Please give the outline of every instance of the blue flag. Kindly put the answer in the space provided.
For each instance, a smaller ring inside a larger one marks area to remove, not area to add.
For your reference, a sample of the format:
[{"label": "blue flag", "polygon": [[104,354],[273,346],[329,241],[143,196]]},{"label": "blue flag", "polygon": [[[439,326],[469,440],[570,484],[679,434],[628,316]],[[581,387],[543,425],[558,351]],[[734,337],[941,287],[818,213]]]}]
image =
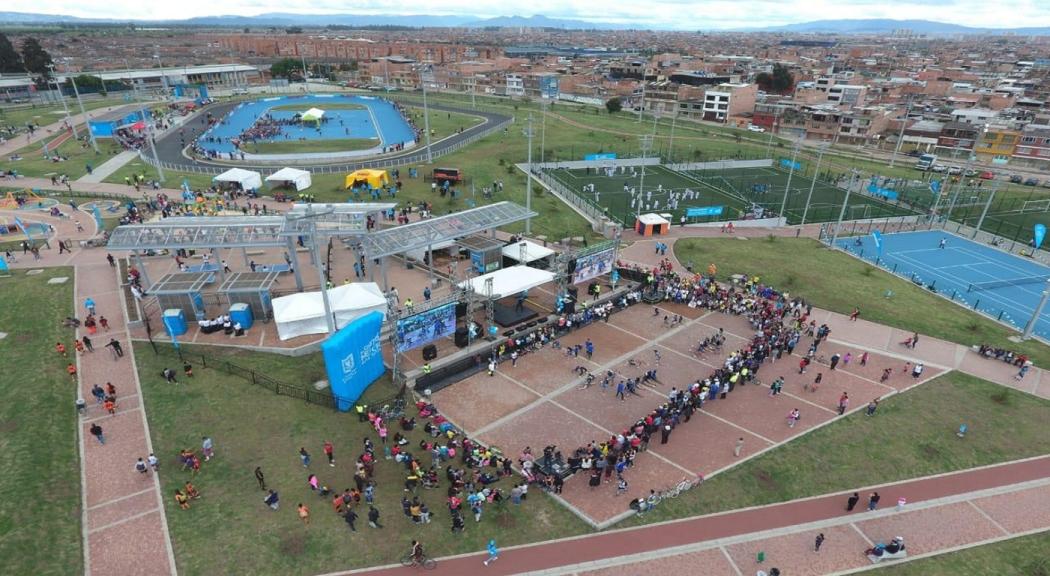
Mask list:
[{"label": "blue flag", "polygon": [[939,194],[941,190],[941,180],[930,180],[929,188],[934,195]]},{"label": "blue flag", "polygon": [[882,236],[879,230],[874,230],[871,235],[878,255],[881,257],[883,245]]},{"label": "blue flag", "polygon": [[1039,223],[1034,225],[1034,246],[1037,250],[1040,247],[1045,237],[1047,229],[1044,224]]}]

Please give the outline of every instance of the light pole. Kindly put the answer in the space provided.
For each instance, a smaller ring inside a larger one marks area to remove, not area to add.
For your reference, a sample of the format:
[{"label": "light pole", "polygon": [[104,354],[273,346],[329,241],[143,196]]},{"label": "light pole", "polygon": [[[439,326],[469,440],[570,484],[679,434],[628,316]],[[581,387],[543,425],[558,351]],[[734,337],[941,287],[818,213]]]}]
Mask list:
[{"label": "light pole", "polygon": [[801,143],[801,139],[796,139],[794,147],[791,162],[789,166],[789,176],[786,183],[784,195],[779,216],[784,218],[785,226],[787,222],[786,207],[788,197],[790,193],[790,186],[796,164],[796,160],[799,149]]},{"label": "light pole", "polygon": [[653,141],[651,135],[646,135],[641,137],[642,158],[643,162],[641,166],[641,170],[636,208],[636,218],[639,216],[642,208],[642,197],[644,192],[645,164],[648,152]]},{"label": "light pole", "polygon": [[1050,297],[1050,282],[1049,280],[1043,292],[1039,303],[1032,316],[1026,325],[1022,335],[1022,340],[1030,339],[1038,320]]},{"label": "light pole", "polygon": [[980,217],[974,231],[972,238],[976,238],[981,229],[987,213],[999,187],[999,183],[996,182],[983,209]]},{"label": "light pole", "polygon": [[76,127],[76,123],[71,119],[66,101],[62,92],[61,87],[55,75],[55,67],[53,63],[48,65],[48,67],[51,72],[51,78],[54,83],[64,110],[66,119],[72,129],[75,138],[79,139],[78,131]]},{"label": "light pole", "polygon": [[124,59],[125,66],[132,89],[132,100],[139,109],[139,113],[147,136],[146,141],[151,151],[158,177],[158,181],[162,183],[166,180],[156,149],[155,135],[147,119],[144,108],[140,107],[137,96],[137,88],[127,60]]},{"label": "light pole", "polygon": [[[309,75],[305,59],[304,49],[303,51],[300,48],[299,53],[301,60],[303,71],[303,75],[305,90],[308,94],[310,92],[309,79]],[[299,44],[296,44],[297,49],[299,49]]]},{"label": "light pole", "polygon": [[670,134],[667,157],[667,161],[673,163],[673,151],[674,137],[677,117],[679,112],[678,105],[677,97],[676,97],[674,109],[674,113],[672,120]]},{"label": "light pole", "polygon": [[545,130],[547,111],[547,101],[541,94],[541,109],[542,113],[541,126],[541,148],[540,152],[541,160],[541,166],[545,161]]},{"label": "light pole", "polygon": [[[533,175],[532,154],[533,150],[532,141],[534,133],[533,128],[533,117],[531,111],[528,118],[528,124],[526,130],[526,134],[528,141],[527,168],[526,205],[526,210],[531,212],[532,181]],[[525,220],[525,235],[531,235],[531,217]]]},{"label": "light pole", "polygon": [[95,152],[99,154],[99,148],[94,134],[89,123],[89,119],[81,99],[76,85],[74,76],[69,76],[75,95],[78,104],[83,118],[88,131],[89,140]]},{"label": "light pole", "polygon": [[834,231],[830,247],[835,248],[839,231],[847,208],[850,195],[856,177],[858,173],[857,169],[852,169],[849,184],[847,188],[846,193]]},{"label": "light pole", "polygon": [[910,110],[912,103],[911,97],[909,97],[905,115],[901,123],[901,127],[895,147],[891,156],[891,159],[888,167],[893,168],[897,154],[898,154],[902,146],[904,133],[907,125],[907,121],[910,114]]},{"label": "light pole", "polygon": [[[424,122],[427,159],[427,163],[429,164],[433,163],[431,145],[431,139],[429,123],[429,114],[427,100],[427,89],[426,82],[423,76],[423,70],[427,67],[425,66],[419,68],[419,72],[420,84],[422,85],[424,112]],[[531,161],[530,163],[530,171],[531,169]]]},{"label": "light pole", "polygon": [[808,212],[808,210],[815,187],[816,181],[823,155],[829,146],[825,144],[820,146],[814,175],[811,179],[811,185],[807,197],[806,203],[804,207],[802,218],[800,226],[804,226]]}]

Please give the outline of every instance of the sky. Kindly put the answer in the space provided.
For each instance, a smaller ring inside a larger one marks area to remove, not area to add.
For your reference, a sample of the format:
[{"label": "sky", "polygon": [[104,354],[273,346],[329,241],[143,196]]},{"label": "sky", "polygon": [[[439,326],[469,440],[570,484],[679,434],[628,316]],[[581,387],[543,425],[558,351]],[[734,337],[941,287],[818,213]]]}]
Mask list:
[{"label": "sky", "polygon": [[527,0],[357,0],[345,1],[315,0],[226,0],[217,3],[212,0],[147,1],[137,0],[5,0],[0,7],[4,11],[70,15],[82,17],[156,20],[221,15],[255,15],[268,12],[315,14],[338,13],[383,14],[435,14],[480,17],[541,14],[553,18],[566,18],[631,25],[638,28],[705,30],[772,26],[816,20],[885,18],[933,20],[983,28],[1003,28],[1050,25],[1050,0],[635,0]]}]

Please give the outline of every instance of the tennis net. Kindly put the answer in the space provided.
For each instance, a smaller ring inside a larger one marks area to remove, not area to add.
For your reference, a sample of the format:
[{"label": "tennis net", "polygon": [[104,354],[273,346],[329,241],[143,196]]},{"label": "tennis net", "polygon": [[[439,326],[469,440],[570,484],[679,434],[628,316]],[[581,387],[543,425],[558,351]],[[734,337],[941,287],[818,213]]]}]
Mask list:
[{"label": "tennis net", "polygon": [[1045,282],[1050,278],[1050,274],[1043,274],[1045,275],[1031,276],[992,281],[973,283],[969,284],[967,292],[983,291],[992,289],[1013,286],[1017,286]]}]

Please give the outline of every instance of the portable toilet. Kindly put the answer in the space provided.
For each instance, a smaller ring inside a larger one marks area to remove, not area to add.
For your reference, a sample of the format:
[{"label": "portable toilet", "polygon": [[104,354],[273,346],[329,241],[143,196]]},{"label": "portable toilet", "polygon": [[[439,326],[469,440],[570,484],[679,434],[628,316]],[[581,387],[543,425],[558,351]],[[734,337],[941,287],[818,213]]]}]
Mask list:
[{"label": "portable toilet", "polygon": [[174,309],[166,309],[163,314],[163,323],[169,336],[181,336],[187,332],[187,324],[183,309],[172,308]]},{"label": "portable toilet", "polygon": [[230,306],[229,313],[231,322],[235,324],[239,323],[244,330],[247,330],[251,328],[253,323],[253,315],[250,306],[246,303],[235,303]]}]

